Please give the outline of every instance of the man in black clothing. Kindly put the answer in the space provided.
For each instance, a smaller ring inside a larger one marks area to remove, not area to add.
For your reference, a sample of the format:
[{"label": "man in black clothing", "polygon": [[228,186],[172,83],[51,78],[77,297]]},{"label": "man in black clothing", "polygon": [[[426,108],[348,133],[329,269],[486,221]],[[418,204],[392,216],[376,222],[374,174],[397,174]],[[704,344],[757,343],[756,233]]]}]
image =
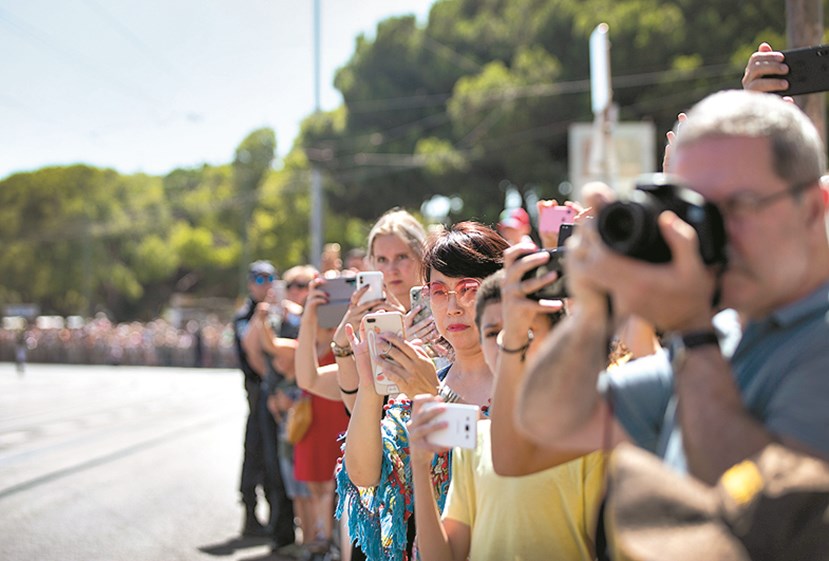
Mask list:
[{"label": "man in black clothing", "polygon": [[[272,536],[280,547],[294,542],[292,505],[286,494],[278,467],[275,445],[277,432],[274,420],[267,409],[267,388],[263,388],[263,382],[272,368],[270,359],[257,344],[254,351],[250,345],[243,342],[259,303],[264,301],[276,277],[276,269],[269,261],[257,261],[250,264],[248,278],[248,297],[234,319],[234,337],[240,365],[243,372],[249,407],[249,413],[246,426],[240,488],[241,498],[245,508],[245,517],[242,533],[248,536]],[[270,527],[265,526],[256,518],[257,488],[260,484],[270,505]],[[265,439],[274,439],[270,447]]]}]

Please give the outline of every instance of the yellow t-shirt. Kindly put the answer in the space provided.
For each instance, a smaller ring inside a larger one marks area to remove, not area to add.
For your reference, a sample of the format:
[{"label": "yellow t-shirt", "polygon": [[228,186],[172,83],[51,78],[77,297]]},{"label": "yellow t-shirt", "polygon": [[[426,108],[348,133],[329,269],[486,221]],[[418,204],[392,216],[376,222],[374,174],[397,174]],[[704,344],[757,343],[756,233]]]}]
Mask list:
[{"label": "yellow t-shirt", "polygon": [[478,422],[478,444],[475,450],[454,449],[453,453],[452,478],[443,517],[458,521],[471,527],[470,561],[589,561],[594,559],[595,522],[603,487],[602,452],[596,452],[556,467],[532,475],[517,477],[503,477],[496,474],[492,465],[490,421],[486,419]]}]

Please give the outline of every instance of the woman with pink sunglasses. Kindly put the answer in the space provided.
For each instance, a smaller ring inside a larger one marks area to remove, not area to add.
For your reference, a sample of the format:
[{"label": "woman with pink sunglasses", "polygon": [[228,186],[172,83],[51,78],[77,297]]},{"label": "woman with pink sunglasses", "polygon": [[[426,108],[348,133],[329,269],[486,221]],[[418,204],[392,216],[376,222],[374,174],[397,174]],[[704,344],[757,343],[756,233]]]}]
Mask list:
[{"label": "woman with pink sunglasses", "polygon": [[[413,499],[406,424],[411,414],[410,396],[424,393],[439,394],[448,402],[463,402],[487,408],[492,390],[493,376],[484,358],[475,321],[475,297],[482,280],[502,267],[504,251],[509,245],[497,232],[477,222],[463,222],[430,236],[424,253],[423,271],[435,325],[439,334],[452,346],[455,361],[438,372],[422,345],[391,334],[384,334],[378,343],[385,346],[381,360],[384,375],[396,383],[402,392],[387,402],[374,389],[367,344],[349,330],[359,374],[359,387],[346,438],[344,460],[337,475],[339,500],[338,516],[347,508],[349,515],[349,531],[370,561],[411,559],[414,536]],[[442,509],[449,483],[450,469],[450,454],[435,456],[432,470],[438,504]]]}]

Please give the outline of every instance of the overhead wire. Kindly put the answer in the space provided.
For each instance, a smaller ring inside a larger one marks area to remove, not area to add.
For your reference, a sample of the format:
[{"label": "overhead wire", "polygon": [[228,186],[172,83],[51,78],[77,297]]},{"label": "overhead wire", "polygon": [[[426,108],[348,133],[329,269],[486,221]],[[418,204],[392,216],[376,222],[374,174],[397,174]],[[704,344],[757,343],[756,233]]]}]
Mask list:
[{"label": "overhead wire", "polygon": [[[731,64],[713,64],[690,70],[668,70],[633,74],[614,77],[613,82],[614,89],[621,89],[646,86],[669,82],[674,82],[711,78],[730,75]],[[543,97],[588,92],[590,88],[590,79],[581,79],[551,84],[540,84],[525,86],[511,86],[504,88],[493,89],[483,98],[485,103],[476,109],[481,110],[485,104],[508,99],[524,99],[534,97]],[[328,158],[328,164],[336,164],[341,158],[362,160],[362,163],[356,162],[356,166],[363,165],[378,165],[382,160],[381,154],[373,153],[368,159],[360,153],[353,154],[345,153],[333,158]],[[351,139],[347,137],[341,140],[325,139],[329,144],[332,140],[336,147],[348,145]],[[402,155],[393,153],[390,158],[399,162]],[[535,131],[544,130],[543,126],[531,130]],[[360,136],[369,136],[374,133],[364,133]],[[522,133],[513,133],[508,137],[513,139],[513,135]],[[423,160],[412,160],[412,163],[419,162]],[[392,98],[392,100],[399,100],[404,98]]]}]

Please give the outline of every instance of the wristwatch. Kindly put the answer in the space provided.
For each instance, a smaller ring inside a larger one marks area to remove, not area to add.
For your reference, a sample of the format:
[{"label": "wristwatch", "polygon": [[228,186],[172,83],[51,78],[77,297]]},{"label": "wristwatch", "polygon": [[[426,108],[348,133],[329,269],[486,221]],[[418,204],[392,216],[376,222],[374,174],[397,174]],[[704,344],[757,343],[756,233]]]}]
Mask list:
[{"label": "wristwatch", "polygon": [[687,358],[687,350],[703,346],[712,345],[719,346],[719,340],[715,331],[710,330],[685,333],[678,333],[673,335],[670,339],[668,347],[668,354],[673,372],[676,373],[682,368]]}]

